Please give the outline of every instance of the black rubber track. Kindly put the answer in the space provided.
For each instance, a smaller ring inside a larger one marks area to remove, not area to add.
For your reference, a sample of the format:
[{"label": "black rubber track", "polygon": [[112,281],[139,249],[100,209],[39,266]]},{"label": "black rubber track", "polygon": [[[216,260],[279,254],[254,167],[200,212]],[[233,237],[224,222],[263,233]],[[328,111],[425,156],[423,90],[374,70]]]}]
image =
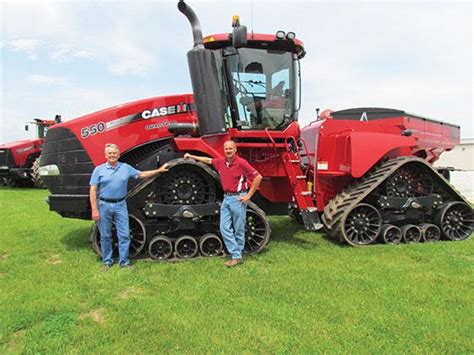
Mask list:
[{"label": "black rubber track", "polygon": [[352,243],[344,237],[343,228],[343,222],[352,209],[364,200],[398,170],[408,164],[415,164],[419,167],[429,171],[433,179],[440,185],[443,190],[443,198],[452,201],[458,201],[463,202],[470,206],[470,203],[457,191],[435,170],[427,162],[420,158],[414,157],[399,157],[379,164],[373,168],[361,178],[357,180],[328,203],[322,215],[323,222],[329,236],[340,242],[356,246],[357,244]]}]

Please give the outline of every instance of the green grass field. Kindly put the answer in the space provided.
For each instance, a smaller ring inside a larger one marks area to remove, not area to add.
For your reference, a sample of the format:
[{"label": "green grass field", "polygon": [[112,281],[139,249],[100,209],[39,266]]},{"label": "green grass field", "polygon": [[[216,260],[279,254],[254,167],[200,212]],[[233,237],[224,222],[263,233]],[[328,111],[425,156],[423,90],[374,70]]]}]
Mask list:
[{"label": "green grass field", "polygon": [[100,261],[90,248],[88,238],[92,222],[64,219],[49,210],[43,198],[49,193],[43,190],[0,188],[0,353],[47,352],[85,353],[90,352],[132,352],[136,353],[179,352],[191,353],[212,352],[280,353],[284,352],[427,353],[474,353],[474,238],[461,242],[391,246],[380,245],[363,248],[344,247],[333,243],[320,234],[306,232],[285,217],[271,218],[273,236],[268,250],[258,256],[248,257],[242,267],[225,269],[222,258],[200,259],[186,262],[164,263],[142,260],[136,262],[134,270],[128,271],[115,267],[103,273]]}]

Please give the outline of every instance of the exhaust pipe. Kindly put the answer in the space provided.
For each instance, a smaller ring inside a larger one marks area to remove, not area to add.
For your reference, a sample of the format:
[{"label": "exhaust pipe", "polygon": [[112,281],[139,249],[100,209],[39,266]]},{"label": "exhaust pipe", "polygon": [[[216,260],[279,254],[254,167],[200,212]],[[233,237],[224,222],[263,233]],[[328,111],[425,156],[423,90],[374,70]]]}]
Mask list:
[{"label": "exhaust pipe", "polygon": [[184,2],[184,0],[179,0],[178,7],[179,11],[184,14],[190,23],[192,28],[194,44],[194,48],[204,48],[203,41],[203,37],[200,22],[197,16],[191,7]]},{"label": "exhaust pipe", "polygon": [[193,32],[194,46],[187,54],[187,56],[198,120],[199,130],[199,134],[206,135],[225,133],[227,129],[224,117],[224,109],[220,90],[219,73],[220,68],[217,67],[216,56],[213,51],[205,49],[200,23],[194,11],[182,0],[178,4],[179,11],[185,15],[190,22]]}]

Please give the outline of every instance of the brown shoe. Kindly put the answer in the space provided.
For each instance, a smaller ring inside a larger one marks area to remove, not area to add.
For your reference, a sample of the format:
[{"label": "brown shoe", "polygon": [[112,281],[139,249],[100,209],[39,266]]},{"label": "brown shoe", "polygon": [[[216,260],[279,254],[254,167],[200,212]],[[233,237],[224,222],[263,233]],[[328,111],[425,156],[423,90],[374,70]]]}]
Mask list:
[{"label": "brown shoe", "polygon": [[111,266],[112,265],[104,264],[103,267],[103,271],[106,272],[110,270]]},{"label": "brown shoe", "polygon": [[129,270],[133,270],[134,268],[134,266],[130,264],[126,264],[128,265],[121,267],[124,269]]},{"label": "brown shoe", "polygon": [[232,259],[226,262],[225,265],[226,266],[230,268],[237,266],[243,263],[243,261],[240,257],[240,259]]}]

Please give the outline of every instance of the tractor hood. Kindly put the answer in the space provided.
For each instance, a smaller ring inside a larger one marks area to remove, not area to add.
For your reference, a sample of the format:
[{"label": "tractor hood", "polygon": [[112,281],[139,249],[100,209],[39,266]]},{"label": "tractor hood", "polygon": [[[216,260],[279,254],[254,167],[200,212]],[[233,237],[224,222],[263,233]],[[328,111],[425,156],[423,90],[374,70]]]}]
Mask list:
[{"label": "tractor hood", "polygon": [[21,140],[7,143],[3,144],[0,144],[0,149],[11,149],[24,148],[29,146],[33,146],[38,144],[42,144],[42,140],[40,139],[35,139],[31,140]]}]

